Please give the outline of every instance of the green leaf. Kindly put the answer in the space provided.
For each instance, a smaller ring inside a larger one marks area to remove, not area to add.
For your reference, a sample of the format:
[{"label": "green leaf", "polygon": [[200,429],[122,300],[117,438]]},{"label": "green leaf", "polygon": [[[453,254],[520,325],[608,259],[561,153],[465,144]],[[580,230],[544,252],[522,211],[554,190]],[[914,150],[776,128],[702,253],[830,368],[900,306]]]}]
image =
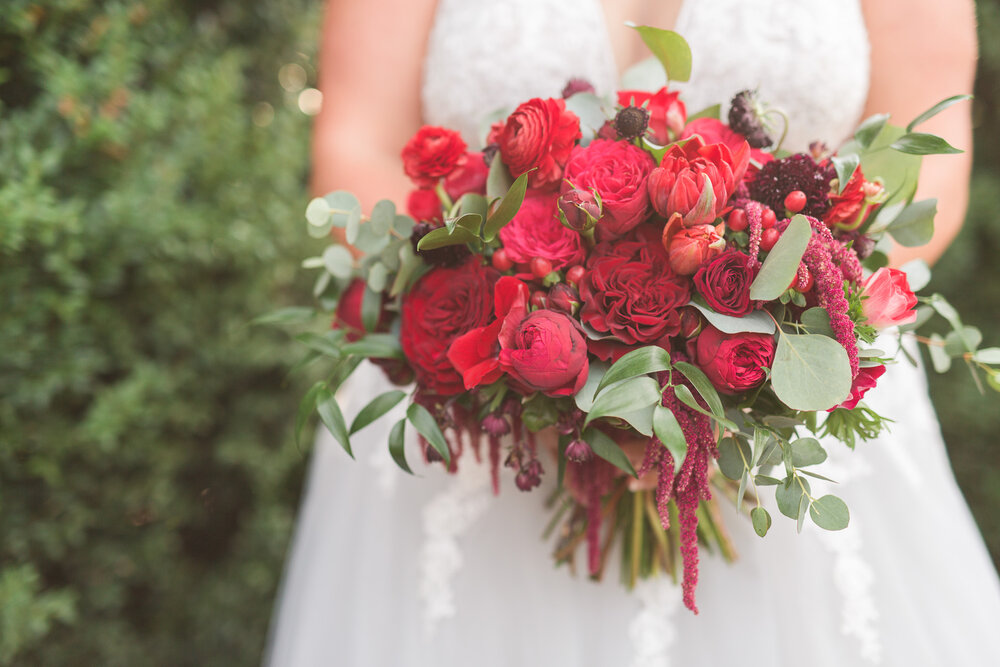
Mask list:
[{"label": "green leaf", "polygon": [[380,291],[378,292],[373,291],[370,286],[366,286],[362,296],[361,311],[362,325],[365,331],[372,332],[378,327],[378,321],[382,311],[382,295]]},{"label": "green leaf", "polygon": [[800,501],[805,496],[804,487],[806,492],[809,492],[809,483],[805,480],[796,480],[793,478],[786,478],[776,489],[776,499],[779,511],[784,515],[792,519],[798,519],[799,515]]},{"label": "green leaf", "polygon": [[305,214],[308,224],[308,231],[310,235],[315,238],[322,238],[328,236],[332,227],[330,206],[325,199],[321,197],[317,197],[312,200],[307,207]]},{"label": "green leaf", "polygon": [[685,385],[675,385],[674,390],[676,397],[682,402],[690,408],[703,415],[713,419],[726,428],[734,431],[740,428],[733,422],[724,417],[718,417],[708,410],[705,409],[700,406],[689,388]]},{"label": "green leaf", "polygon": [[882,130],[889,118],[889,114],[876,114],[864,120],[854,133],[855,140],[864,148],[869,148],[874,140]]},{"label": "green leaf", "polygon": [[502,161],[498,153],[491,162],[486,183],[487,197],[490,200],[502,197],[510,190],[513,180],[507,168]]},{"label": "green leaf", "polygon": [[778,485],[782,483],[782,481],[772,477],[764,475],[756,475],[754,479],[755,479],[755,484],[759,486],[774,486]]},{"label": "green leaf", "polygon": [[915,191],[920,169],[922,158],[916,155],[910,155],[886,149],[890,144],[905,133],[903,129],[886,123],[868,148],[863,147],[854,139],[841,148],[841,153],[846,154],[854,152],[861,156],[861,166],[867,180],[881,179],[890,197],[882,207],[883,212],[895,202],[906,202],[911,199]]},{"label": "green leaf", "polygon": [[653,437],[652,422],[654,409],[657,405],[653,404],[624,414],[618,415],[619,418],[631,425],[634,430],[647,437]]},{"label": "green leaf", "polygon": [[434,417],[421,405],[417,403],[411,403],[407,410],[407,418],[414,427],[442,457],[446,464],[450,465],[451,459],[451,453],[443,434]]},{"label": "green leaf", "polygon": [[500,229],[510,222],[516,214],[522,203],[526,192],[528,175],[532,169],[517,177],[492,215],[487,218],[483,231],[483,239],[488,242],[494,241]]},{"label": "green leaf", "polygon": [[945,350],[950,356],[955,357],[961,356],[968,352],[974,352],[982,342],[983,338],[982,332],[978,328],[966,325],[961,330],[949,332],[945,337]]},{"label": "green leaf", "polygon": [[745,470],[740,479],[736,501],[736,511],[740,512],[742,508],[744,498],[749,478],[749,470]]},{"label": "green leaf", "polygon": [[629,352],[613,364],[601,380],[595,394],[600,394],[603,389],[617,382],[638,376],[670,370],[670,356],[668,351],[658,346],[646,346]]},{"label": "green leaf", "polygon": [[684,82],[690,80],[692,57],[690,47],[684,38],[677,32],[646,26],[640,26],[632,25],[647,46],[663,67],[669,81]]},{"label": "green leaf", "polygon": [[653,431],[656,436],[673,456],[675,473],[680,470],[687,452],[687,442],[682,430],[675,416],[669,408],[661,405],[656,405],[653,412]]},{"label": "green leaf", "polygon": [[376,262],[369,268],[367,280],[368,291],[381,295],[381,293],[386,289],[388,280],[388,269],[382,262]]},{"label": "green leaf", "polygon": [[762,507],[759,506],[752,509],[750,514],[754,530],[760,537],[764,537],[770,528],[772,521],[769,513]]},{"label": "green leaf", "polygon": [[792,455],[792,464],[797,468],[820,464],[827,459],[827,454],[821,445],[819,441],[813,438],[801,438],[791,443]]},{"label": "green leaf", "polygon": [[593,93],[582,92],[573,95],[565,100],[566,109],[576,115],[580,120],[584,136],[596,134],[607,120],[607,115],[604,110],[602,100]]},{"label": "green leaf", "polygon": [[326,382],[318,381],[307,392],[300,402],[297,413],[295,423],[295,438],[296,444],[299,444],[302,429],[315,408],[318,394],[322,390],[326,388]]},{"label": "green leaf", "polygon": [[710,118],[718,120],[721,119],[721,104],[717,103],[687,117],[686,124],[701,118]]},{"label": "green leaf", "polygon": [[911,132],[918,124],[922,123],[956,103],[966,100],[972,99],[973,96],[968,94],[962,94],[947,98],[939,102],[926,111],[919,115],[906,126],[906,132]]},{"label": "green leaf", "polygon": [[373,232],[378,235],[386,235],[393,226],[395,221],[396,213],[396,208],[394,203],[389,200],[380,200],[375,205],[372,211],[369,222]]},{"label": "green leaf", "polygon": [[343,356],[343,352],[341,348],[340,339],[336,331],[330,331],[325,334],[321,335],[311,332],[303,332],[294,338],[305,345],[310,349],[327,356],[339,359]]},{"label": "green leaf", "polygon": [[930,134],[910,132],[901,136],[889,146],[899,152],[914,155],[949,154],[963,153],[963,151],[952,146],[941,137]]},{"label": "green leaf", "polygon": [[770,301],[776,299],[786,291],[795,277],[803,255],[812,236],[812,229],[804,215],[795,215],[772,249],[768,254],[757,276],[751,285],[750,298],[754,300]]},{"label": "green leaf", "polygon": [[389,292],[390,297],[394,297],[406,290],[425,265],[421,258],[416,254],[410,242],[406,241],[399,249],[400,265],[395,278]]},{"label": "green leaf", "polygon": [[451,232],[445,227],[438,228],[431,231],[420,239],[417,250],[421,251],[430,250],[448,246],[461,245],[474,242],[478,240],[478,236],[464,227],[457,226]]},{"label": "green leaf", "polygon": [[308,322],[316,316],[317,312],[315,309],[307,307],[289,307],[276,310],[257,317],[251,321],[251,325],[268,325],[273,324],[284,325],[302,323]]},{"label": "green leaf", "polygon": [[404,359],[399,339],[391,334],[371,333],[356,341],[343,344],[339,350],[345,355],[357,355],[370,358],[379,358]]},{"label": "green leaf", "polygon": [[931,276],[931,272],[927,262],[922,259],[914,259],[899,268],[907,275],[907,282],[912,292],[916,292],[925,287],[930,282]]},{"label": "green leaf", "polygon": [[810,506],[810,500],[804,493],[799,502],[799,506],[797,514],[796,531],[801,534],[806,514]]},{"label": "green leaf", "polygon": [[354,458],[345,421],[334,394],[328,388],[321,388],[317,395],[317,411],[324,425],[350,456]]},{"label": "green leaf", "polygon": [[688,304],[700,311],[712,325],[724,333],[731,334],[746,332],[773,334],[776,328],[773,319],[763,311],[755,310],[744,316],[738,317],[717,313],[705,305],[693,301]]},{"label": "green leaf", "polygon": [[835,334],[831,326],[828,312],[823,307],[813,307],[803,312],[801,316],[801,322],[810,334],[817,334],[826,336],[831,338],[835,338]]},{"label": "green leaf", "polygon": [[845,529],[849,523],[849,511],[847,505],[838,497],[831,495],[824,495],[813,502],[809,508],[809,514],[815,524],[824,530],[835,531]]},{"label": "green leaf", "polygon": [[644,376],[629,379],[616,386],[613,391],[605,392],[597,396],[584,422],[584,428],[595,419],[611,416],[617,417],[657,403],[662,399],[658,383],[652,378]]},{"label": "green leaf", "polygon": [[934,370],[939,373],[945,373],[951,368],[951,358],[944,348],[944,339],[939,335],[935,333],[930,336],[930,343],[927,347]]},{"label": "green leaf", "polygon": [[390,432],[388,442],[389,451],[392,458],[397,465],[404,471],[412,475],[413,473],[406,460],[404,447],[405,441],[405,419],[402,419],[395,423]]},{"label": "green leaf", "polygon": [[341,279],[346,279],[350,277],[353,271],[353,258],[350,252],[345,246],[339,245],[330,245],[324,251],[322,255],[323,262],[327,271],[334,276]]},{"label": "green leaf", "polygon": [[481,225],[482,225],[482,216],[476,213],[465,213],[458,217],[445,219],[444,224],[450,235],[453,234],[456,228],[461,228],[471,233],[474,237],[478,238]]},{"label": "green leaf", "polygon": [[407,239],[409,238],[416,223],[410,216],[402,214],[397,214],[394,219],[393,226],[394,231],[403,239]]},{"label": "green leaf", "polygon": [[610,437],[596,428],[588,428],[583,433],[583,439],[589,444],[596,455],[615,466],[632,477],[638,477],[629,459],[619,445]]},{"label": "green leaf", "polygon": [[772,388],[780,401],[791,409],[810,411],[826,410],[844,401],[849,395],[852,385],[851,369],[846,350],[835,340],[822,335],[808,334],[803,335],[782,333],[779,337],[771,372]]},{"label": "green leaf", "polygon": [[720,398],[715,388],[702,370],[687,362],[679,361],[674,364],[675,369],[684,375],[694,386],[702,397],[706,402],[713,415],[720,418],[725,417],[725,412]]},{"label": "green leaf", "polygon": [[398,390],[393,390],[385,393],[378,396],[366,405],[356,416],[351,425],[349,433],[352,435],[375,421],[384,415],[397,405],[406,396],[405,392]]},{"label": "green leaf", "polygon": [[477,215],[481,219],[485,219],[488,211],[488,203],[486,198],[482,195],[470,192],[462,195],[457,203],[457,208],[460,216],[470,215]]},{"label": "green leaf", "polygon": [[589,412],[593,404],[597,388],[609,368],[608,364],[599,360],[595,360],[590,362],[587,380],[585,384],[577,393],[574,397],[574,401],[577,407],[584,412]]},{"label": "green leaf", "polygon": [[836,171],[838,182],[837,193],[839,194],[843,192],[852,176],[860,164],[860,157],[854,153],[849,155],[835,156],[831,159]]},{"label": "green leaf", "polygon": [[724,476],[732,480],[740,480],[743,474],[751,460],[752,454],[749,445],[741,439],[731,437],[727,437],[722,439],[718,447],[719,455],[717,462],[720,470]]},{"label": "green leaf", "polygon": [[937,199],[928,199],[912,203],[906,206],[889,225],[887,230],[899,244],[908,247],[915,247],[924,245],[930,241],[934,231],[934,220],[937,210]]},{"label": "green leaf", "polygon": [[323,197],[326,201],[329,207],[333,226],[341,228],[346,228],[350,219],[357,217],[360,222],[361,210],[361,206],[359,201],[355,195],[350,192],[342,190],[338,190],[327,194]]},{"label": "green leaf", "polygon": [[1000,348],[994,347],[990,348],[985,348],[977,350],[972,357],[974,361],[985,364],[1000,364]]}]

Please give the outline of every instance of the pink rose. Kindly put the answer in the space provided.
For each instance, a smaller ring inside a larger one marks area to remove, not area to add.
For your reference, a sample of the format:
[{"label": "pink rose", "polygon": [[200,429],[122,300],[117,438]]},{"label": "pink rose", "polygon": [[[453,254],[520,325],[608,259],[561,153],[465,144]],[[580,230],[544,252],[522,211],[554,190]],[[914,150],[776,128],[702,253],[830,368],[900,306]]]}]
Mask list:
[{"label": "pink rose", "polygon": [[917,298],[909,287],[906,274],[900,270],[884,267],[877,270],[863,283],[862,302],[862,309],[868,324],[876,329],[884,329],[888,327],[911,323],[916,319],[917,315],[914,309],[917,304]]},{"label": "pink rose", "polygon": [[878,378],[882,376],[886,371],[886,367],[883,365],[870,367],[863,367],[859,369],[858,375],[854,378],[849,398],[842,403],[829,409],[828,412],[837,408],[854,409],[858,403],[868,391],[876,386]]},{"label": "pink rose", "polygon": [[729,395],[742,393],[758,386],[766,380],[766,373],[763,368],[770,368],[773,361],[775,350],[774,337],[765,334],[751,333],[725,334],[707,323],[695,341],[697,363],[718,391]]},{"label": "pink rose", "polygon": [[581,263],[585,257],[579,234],[563,226],[556,216],[556,197],[551,194],[530,194],[524,200],[514,219],[500,230],[499,236],[508,257],[516,263],[527,264],[536,256],[550,261],[554,270]]},{"label": "pink rose", "polygon": [[548,310],[535,310],[522,318],[512,317],[517,311],[513,308],[508,314],[499,335],[500,346],[499,361],[501,369],[510,375],[512,380],[530,391],[540,391],[550,396],[570,396],[576,394],[586,382],[589,370],[587,346],[577,323],[565,314]]},{"label": "pink rose", "polygon": [[609,141],[597,139],[585,147],[578,147],[573,150],[565,169],[562,190],[564,194],[576,189],[597,191],[604,211],[597,228],[615,237],[623,235],[645,220],[649,212],[649,197],[646,185],[647,178],[656,165],[652,157],[645,151],[625,141]]}]

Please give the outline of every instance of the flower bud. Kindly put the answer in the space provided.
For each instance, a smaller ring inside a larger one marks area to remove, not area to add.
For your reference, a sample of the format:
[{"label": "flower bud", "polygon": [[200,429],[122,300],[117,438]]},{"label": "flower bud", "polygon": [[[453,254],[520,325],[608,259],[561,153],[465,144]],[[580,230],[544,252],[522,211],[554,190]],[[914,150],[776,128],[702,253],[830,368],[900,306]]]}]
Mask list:
[{"label": "flower bud", "polygon": [[568,460],[575,463],[583,463],[589,461],[593,456],[593,452],[588,443],[580,439],[575,439],[566,446],[565,455]]},{"label": "flower bud", "polygon": [[570,79],[562,90],[561,96],[564,98],[568,98],[579,93],[596,93],[594,86],[586,79],[576,77]]},{"label": "flower bud", "polygon": [[559,217],[564,226],[578,232],[583,232],[593,228],[602,215],[602,209],[600,201],[594,192],[573,189],[560,196],[558,200]]},{"label": "flower bud", "polygon": [[535,488],[541,484],[541,477],[543,470],[540,462],[536,459],[532,459],[527,465],[523,466],[515,478],[515,483],[519,490],[524,491],[529,491]]},{"label": "flower bud", "polygon": [[483,431],[493,436],[498,437],[510,433],[510,425],[501,415],[494,413],[490,413],[485,416],[480,424]]},{"label": "flower bud", "polygon": [[752,148],[763,148],[770,145],[772,141],[763,118],[765,110],[758,100],[754,91],[746,90],[740,92],[732,99],[728,117],[729,127],[745,137]]},{"label": "flower bud", "polygon": [[565,283],[557,283],[550,288],[548,295],[548,308],[571,316],[575,315],[581,303],[579,294],[576,289]]},{"label": "flower bud", "polygon": [[645,109],[634,106],[626,106],[617,112],[614,121],[615,129],[620,137],[627,140],[632,140],[641,136],[645,133],[649,123],[649,112]]}]

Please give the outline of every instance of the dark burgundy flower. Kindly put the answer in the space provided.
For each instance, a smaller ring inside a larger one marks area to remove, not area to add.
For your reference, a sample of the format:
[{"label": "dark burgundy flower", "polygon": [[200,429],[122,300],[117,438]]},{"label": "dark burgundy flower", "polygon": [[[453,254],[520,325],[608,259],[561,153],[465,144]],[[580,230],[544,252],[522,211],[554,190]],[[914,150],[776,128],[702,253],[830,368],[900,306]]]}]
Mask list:
[{"label": "dark burgundy flower", "polygon": [[756,271],[748,256],[738,251],[732,250],[723,253],[699,268],[694,277],[694,283],[698,292],[713,310],[720,313],[739,317],[747,314],[755,308],[749,297],[750,287],[756,275]]},{"label": "dark burgundy flower", "polygon": [[772,161],[762,166],[754,178],[748,182],[749,193],[751,198],[766,205],[780,215],[785,209],[784,201],[788,194],[797,190],[801,191],[807,196],[807,202],[801,213],[822,220],[830,205],[828,194],[830,190],[830,182],[835,176],[835,171],[832,165],[821,166],[809,155],[801,153],[786,158]]}]

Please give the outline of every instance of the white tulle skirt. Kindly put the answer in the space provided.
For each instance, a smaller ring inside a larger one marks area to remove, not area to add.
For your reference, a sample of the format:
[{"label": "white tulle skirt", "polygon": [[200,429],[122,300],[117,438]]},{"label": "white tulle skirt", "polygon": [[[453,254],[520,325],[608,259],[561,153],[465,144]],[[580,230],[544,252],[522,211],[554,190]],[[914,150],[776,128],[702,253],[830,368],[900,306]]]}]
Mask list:
[{"label": "white tulle skirt", "polygon": [[[831,458],[823,472],[841,482],[836,491],[852,509],[851,526],[845,531],[827,534],[808,523],[798,536],[793,522],[773,511],[774,525],[765,540],[755,536],[748,520],[723,501],[726,519],[740,557],[732,566],[702,551],[697,617],[682,607],[680,589],[665,579],[645,582],[630,594],[618,583],[615,566],[602,584],[552,566],[551,544],[540,538],[550,514],[543,509],[546,488],[523,494],[505,476],[500,497],[492,497],[486,468],[465,457],[459,474],[450,477],[437,466],[425,469],[413,447],[407,451],[418,478],[396,470],[385,449],[392,416],[368,428],[353,444],[359,461],[353,462],[326,433],[320,434],[270,637],[266,664],[275,666],[454,667],[662,665],[839,667],[870,664],[917,666],[1000,664],[1000,581],[951,471],[921,370],[902,362],[892,367],[866,401],[880,413],[896,419],[891,434],[850,451],[828,442]],[[354,411],[387,387],[378,369],[364,365],[340,396]],[[773,506],[773,488],[761,490]]]}]

